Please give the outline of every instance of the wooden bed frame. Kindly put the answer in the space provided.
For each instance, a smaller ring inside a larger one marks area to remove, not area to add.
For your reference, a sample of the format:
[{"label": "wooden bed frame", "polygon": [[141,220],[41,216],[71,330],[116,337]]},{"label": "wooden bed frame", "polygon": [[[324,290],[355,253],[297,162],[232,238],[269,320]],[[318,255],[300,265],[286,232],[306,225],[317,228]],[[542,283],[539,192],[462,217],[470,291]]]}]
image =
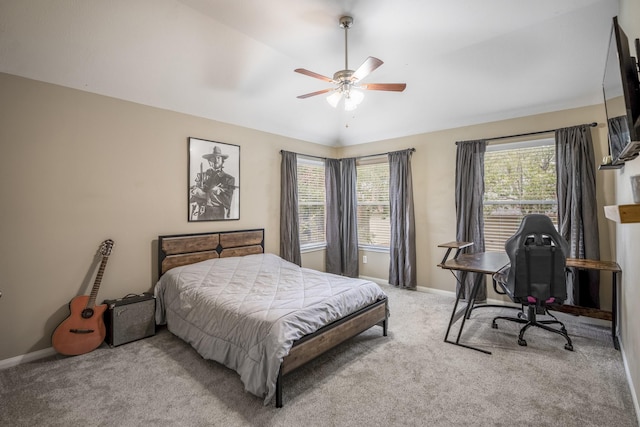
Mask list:
[{"label": "wooden bed frame", "polygon": [[[264,229],[203,233],[158,236],[158,270],[160,278],[167,270],[175,267],[194,263],[209,259],[236,256],[242,256],[264,252]],[[387,336],[387,310],[388,300],[384,299],[376,302],[360,310],[334,322],[309,335],[303,337],[294,343],[290,351],[281,364],[276,385],[276,407],[283,407],[282,388],[283,376],[287,374],[350,338],[359,334],[375,325],[380,325],[383,329],[383,336]]]}]

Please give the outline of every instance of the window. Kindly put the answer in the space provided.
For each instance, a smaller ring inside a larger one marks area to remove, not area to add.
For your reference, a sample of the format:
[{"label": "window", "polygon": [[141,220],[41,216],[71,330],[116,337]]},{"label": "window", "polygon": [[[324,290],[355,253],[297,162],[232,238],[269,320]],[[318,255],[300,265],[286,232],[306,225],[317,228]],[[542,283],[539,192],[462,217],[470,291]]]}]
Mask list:
[{"label": "window", "polygon": [[380,157],[359,159],[357,163],[357,201],[358,205],[357,214],[359,245],[365,247],[381,247],[388,248],[390,244],[389,164],[386,156]]},{"label": "window", "polygon": [[549,216],[557,228],[557,203],[556,184],[555,143],[553,139],[538,140],[505,144],[489,145],[485,154],[484,232],[485,236],[485,251],[503,251],[505,241],[515,233],[525,215],[535,213]]},{"label": "window", "polygon": [[301,249],[309,249],[322,246],[326,244],[325,230],[325,173],[324,162],[320,160],[307,158],[298,155],[297,163],[298,195],[299,235]]}]

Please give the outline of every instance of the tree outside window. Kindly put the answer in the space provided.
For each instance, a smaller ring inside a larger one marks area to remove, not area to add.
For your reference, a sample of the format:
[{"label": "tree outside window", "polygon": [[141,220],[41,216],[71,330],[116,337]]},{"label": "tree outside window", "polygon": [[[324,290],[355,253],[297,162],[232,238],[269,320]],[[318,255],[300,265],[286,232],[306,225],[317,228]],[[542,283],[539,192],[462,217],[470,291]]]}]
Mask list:
[{"label": "tree outside window", "polygon": [[504,242],[516,232],[524,216],[535,213],[549,216],[557,227],[557,209],[555,147],[553,139],[489,146],[485,155],[485,192],[484,197],[485,247],[486,251],[504,251]]}]

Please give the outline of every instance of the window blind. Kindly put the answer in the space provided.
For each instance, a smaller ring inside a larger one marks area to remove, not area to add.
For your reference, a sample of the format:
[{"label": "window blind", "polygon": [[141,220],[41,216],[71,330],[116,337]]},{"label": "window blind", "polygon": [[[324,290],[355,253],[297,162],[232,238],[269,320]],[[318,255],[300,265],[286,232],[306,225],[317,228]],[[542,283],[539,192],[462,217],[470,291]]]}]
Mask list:
[{"label": "window blind", "polygon": [[299,234],[301,247],[317,245],[326,243],[325,232],[325,180],[324,163],[318,160],[305,158],[299,156],[297,164],[298,184],[298,196]]},{"label": "window blind", "polygon": [[387,156],[376,159],[369,159],[365,162],[358,162],[357,167],[358,219],[358,238],[360,246],[375,246],[388,248],[390,243],[389,188],[389,168]]},{"label": "window blind", "polygon": [[557,206],[556,183],[555,146],[553,138],[541,140],[492,146],[485,154],[485,168],[484,219],[485,251],[503,251],[506,240],[516,232],[524,216],[535,213],[549,216],[557,227]]}]

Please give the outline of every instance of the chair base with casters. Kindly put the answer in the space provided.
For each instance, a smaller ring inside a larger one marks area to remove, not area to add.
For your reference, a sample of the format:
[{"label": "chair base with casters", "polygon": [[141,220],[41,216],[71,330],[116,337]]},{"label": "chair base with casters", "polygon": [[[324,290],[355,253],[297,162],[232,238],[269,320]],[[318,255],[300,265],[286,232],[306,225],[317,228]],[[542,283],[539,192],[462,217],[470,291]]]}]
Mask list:
[{"label": "chair base with casters", "polygon": [[[524,325],[520,330],[518,341],[519,346],[527,346],[527,343],[524,337],[525,332],[531,327],[538,327],[543,329],[563,336],[567,342],[564,347],[566,350],[573,351],[573,346],[564,324],[551,314],[547,308],[543,306],[528,305],[528,312],[526,318],[524,315],[524,305],[522,311],[518,313],[518,317],[498,316],[495,317],[492,322],[492,328],[496,329],[498,328],[496,320],[501,319],[519,323]],[[553,318],[555,320],[538,320],[536,314],[545,314]],[[556,329],[549,326],[551,324],[560,324],[560,329]]]},{"label": "chair base with casters", "polygon": [[[496,320],[501,319],[526,325],[521,328],[517,343],[522,346],[527,346],[527,342],[524,338],[524,334],[529,327],[535,326],[563,336],[568,341],[565,345],[565,350],[573,351],[573,346],[564,324],[553,315],[549,311],[545,306],[540,306],[532,304],[528,306],[528,313],[525,317],[524,308],[524,303],[521,307],[509,306],[505,306],[500,308],[507,308],[519,310],[517,317],[503,316],[497,316],[492,320],[492,329],[499,329]],[[496,293],[500,295],[508,295],[507,293],[500,290],[494,276],[493,283],[493,288]],[[536,314],[546,314],[555,320],[538,320]],[[560,330],[546,326],[550,324],[560,324]],[[498,273],[496,276],[500,277]]]}]

